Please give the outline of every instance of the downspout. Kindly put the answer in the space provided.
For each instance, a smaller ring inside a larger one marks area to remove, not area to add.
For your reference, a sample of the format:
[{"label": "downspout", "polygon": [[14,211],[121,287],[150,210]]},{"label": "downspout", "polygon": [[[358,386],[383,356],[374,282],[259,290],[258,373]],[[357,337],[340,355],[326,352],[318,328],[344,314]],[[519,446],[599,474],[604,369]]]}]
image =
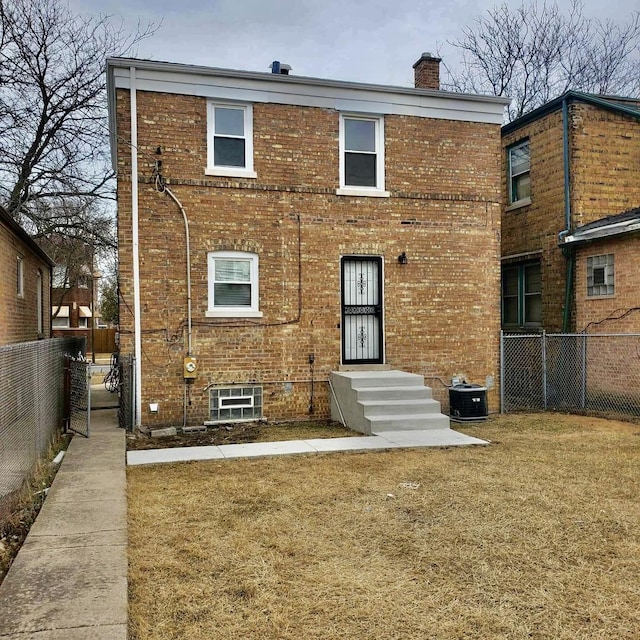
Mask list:
[{"label": "downspout", "polygon": [[131,139],[131,188],[132,222],[133,277],[134,317],[134,344],[135,366],[135,387],[136,391],[135,406],[135,427],[141,427],[142,404],[141,365],[141,314],[140,291],[139,252],[139,219],[138,196],[137,117],[136,70],[132,65],[130,70],[130,102],[131,112],[130,117]]},{"label": "downspout", "polygon": [[573,281],[574,253],[573,248],[564,246],[564,238],[571,233],[571,207],[570,188],[571,184],[570,165],[569,142],[569,115],[567,98],[563,97],[562,105],[563,149],[564,193],[565,229],[558,234],[558,242],[563,254],[566,258],[565,298],[563,316],[562,332],[567,333],[569,328],[571,297],[572,297]]}]

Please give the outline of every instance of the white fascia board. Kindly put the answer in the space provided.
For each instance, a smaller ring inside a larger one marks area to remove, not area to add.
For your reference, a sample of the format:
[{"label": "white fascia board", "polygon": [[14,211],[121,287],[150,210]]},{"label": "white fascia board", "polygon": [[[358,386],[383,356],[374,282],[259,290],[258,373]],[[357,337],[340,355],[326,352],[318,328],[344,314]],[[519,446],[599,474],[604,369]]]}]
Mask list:
[{"label": "white fascia board", "polygon": [[[259,103],[272,103],[325,108],[351,112],[372,113],[380,115],[406,115],[429,118],[466,121],[502,125],[505,100],[480,96],[473,96],[434,92],[427,95],[410,89],[405,92],[398,88],[385,89],[377,86],[336,86],[332,84],[289,82],[282,80],[276,83],[266,79],[209,75],[201,75],[193,73],[143,68],[136,68],[137,90],[144,91],[198,96],[208,98]],[[114,67],[114,82],[116,88],[129,88],[128,69]]]},{"label": "white fascia board", "polygon": [[564,241],[567,244],[604,238],[640,230],[640,220],[638,221],[628,221],[591,229],[583,232],[578,231],[575,233],[566,237]]}]

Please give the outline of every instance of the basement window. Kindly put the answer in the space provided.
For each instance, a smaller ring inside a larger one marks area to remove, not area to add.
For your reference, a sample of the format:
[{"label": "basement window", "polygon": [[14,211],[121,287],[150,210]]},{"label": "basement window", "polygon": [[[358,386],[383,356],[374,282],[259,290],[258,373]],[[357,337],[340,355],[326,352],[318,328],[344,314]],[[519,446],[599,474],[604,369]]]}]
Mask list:
[{"label": "basement window", "polygon": [[250,421],[262,418],[262,405],[263,393],[262,386],[256,385],[247,386],[217,387],[210,389],[210,399],[209,422],[213,423],[235,421]]},{"label": "basement window", "polygon": [[209,102],[208,107],[207,166],[205,173],[209,175],[252,178],[258,177],[253,168],[253,121],[252,104],[244,105]]},{"label": "basement window", "polygon": [[614,274],[614,254],[608,254],[604,255],[587,257],[587,296],[592,297],[609,296],[614,295],[615,291]]}]

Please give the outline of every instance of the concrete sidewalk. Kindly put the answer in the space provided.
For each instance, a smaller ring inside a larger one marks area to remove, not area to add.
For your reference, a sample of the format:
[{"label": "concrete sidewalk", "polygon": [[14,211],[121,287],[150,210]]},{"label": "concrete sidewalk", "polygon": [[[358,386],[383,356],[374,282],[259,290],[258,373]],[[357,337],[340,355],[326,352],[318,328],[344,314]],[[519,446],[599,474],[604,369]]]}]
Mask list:
[{"label": "concrete sidewalk", "polygon": [[125,432],[118,427],[116,410],[111,409],[92,411],[90,438],[74,436],[40,513],[0,589],[0,638],[23,640],[127,640],[127,555],[125,449]]},{"label": "concrete sidewalk", "polygon": [[303,454],[391,449],[404,448],[465,446],[474,445],[488,445],[488,442],[447,428],[403,431],[391,431],[365,436],[287,441],[188,447],[131,451],[127,451],[127,464],[131,466],[204,460]]}]

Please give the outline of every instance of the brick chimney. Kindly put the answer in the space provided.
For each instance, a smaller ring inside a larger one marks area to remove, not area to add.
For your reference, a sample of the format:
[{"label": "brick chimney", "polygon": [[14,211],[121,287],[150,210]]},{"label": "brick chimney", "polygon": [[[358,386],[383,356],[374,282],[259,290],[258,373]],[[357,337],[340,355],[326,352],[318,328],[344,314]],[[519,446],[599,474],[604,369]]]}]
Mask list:
[{"label": "brick chimney", "polygon": [[428,52],[423,52],[421,57],[413,66],[415,74],[415,87],[418,88],[440,90],[439,65],[442,59],[433,56]]}]

